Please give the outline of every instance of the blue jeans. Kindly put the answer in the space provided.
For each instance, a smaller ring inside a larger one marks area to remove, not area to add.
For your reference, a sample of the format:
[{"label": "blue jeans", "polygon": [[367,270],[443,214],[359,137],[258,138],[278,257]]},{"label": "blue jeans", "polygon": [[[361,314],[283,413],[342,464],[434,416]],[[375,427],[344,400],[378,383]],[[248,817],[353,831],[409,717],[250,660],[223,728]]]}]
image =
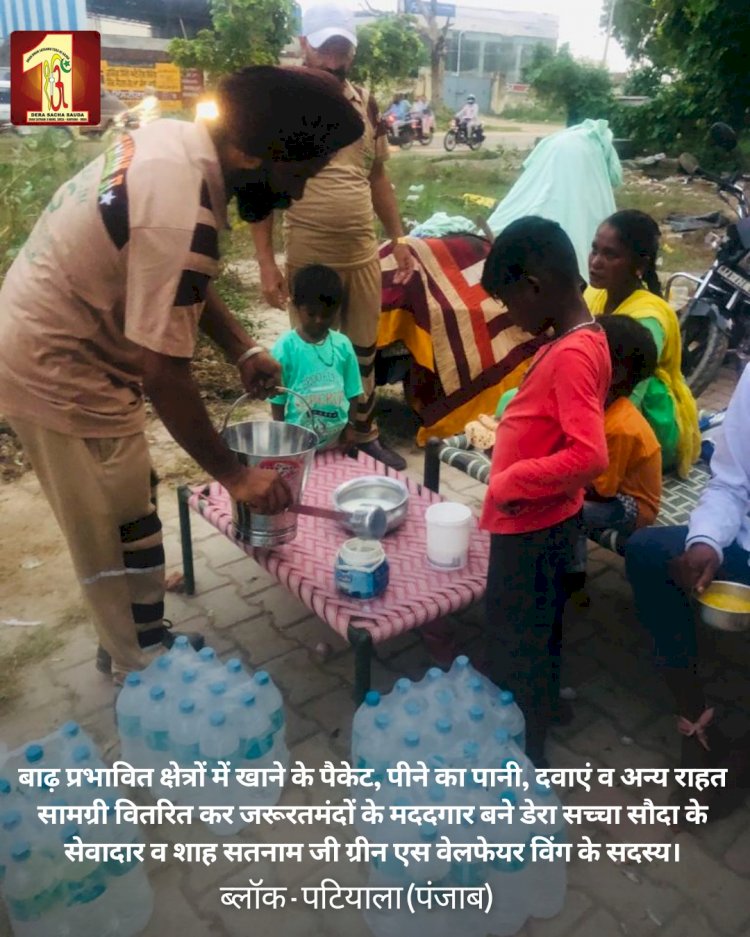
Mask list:
[{"label": "blue jeans", "polygon": [[[627,576],[632,586],[638,618],[654,638],[657,667],[679,669],[691,667],[697,655],[696,621],[691,599],[672,579],[668,569],[670,562],[684,552],[688,527],[648,527],[635,532],[628,541],[625,557]],[[749,553],[734,543],[724,551],[724,559],[717,577],[750,585]]]}]

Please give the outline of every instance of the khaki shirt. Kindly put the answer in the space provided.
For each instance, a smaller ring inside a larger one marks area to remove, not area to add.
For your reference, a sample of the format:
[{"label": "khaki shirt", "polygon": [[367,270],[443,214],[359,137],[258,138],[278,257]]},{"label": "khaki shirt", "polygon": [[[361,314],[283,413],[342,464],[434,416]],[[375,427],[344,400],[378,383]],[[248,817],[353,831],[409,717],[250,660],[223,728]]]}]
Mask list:
[{"label": "khaki shirt", "polygon": [[217,152],[204,125],[162,119],[116,141],[114,145],[56,192],[11,268],[0,291],[0,413],[27,419],[59,432],[82,437],[126,436],[141,431],[145,424],[141,362],[141,348],[180,358],[192,357],[209,279],[218,273],[218,230],[226,225],[226,196]]},{"label": "khaki shirt", "polygon": [[338,269],[350,269],[370,263],[377,255],[370,177],[375,161],[388,160],[389,152],[386,128],[380,119],[375,99],[365,90],[345,82],[345,93],[364,121],[366,131],[358,141],[338,151],[320,173],[307,181],[302,199],[294,202],[284,214],[284,228],[287,259],[290,266],[297,267],[312,263],[326,264]]}]

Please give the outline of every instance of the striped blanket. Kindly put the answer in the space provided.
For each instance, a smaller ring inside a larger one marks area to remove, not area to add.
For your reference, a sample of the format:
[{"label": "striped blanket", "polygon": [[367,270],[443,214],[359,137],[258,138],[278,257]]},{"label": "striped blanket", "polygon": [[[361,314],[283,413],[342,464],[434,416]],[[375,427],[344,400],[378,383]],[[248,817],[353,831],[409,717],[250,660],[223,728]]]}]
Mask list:
[{"label": "striped blanket", "polygon": [[466,424],[482,413],[493,413],[502,393],[520,382],[529,360],[540,342],[512,325],[502,305],[489,297],[480,284],[482,269],[490,247],[486,239],[470,235],[457,235],[443,238],[409,239],[409,246],[416,263],[416,274],[404,286],[393,283],[396,267],[390,243],[381,247],[380,254],[383,283],[383,292],[378,341],[379,349],[400,341],[406,345],[415,361],[411,376],[410,396],[424,423],[417,438],[421,445],[432,436],[444,438],[463,431]]}]

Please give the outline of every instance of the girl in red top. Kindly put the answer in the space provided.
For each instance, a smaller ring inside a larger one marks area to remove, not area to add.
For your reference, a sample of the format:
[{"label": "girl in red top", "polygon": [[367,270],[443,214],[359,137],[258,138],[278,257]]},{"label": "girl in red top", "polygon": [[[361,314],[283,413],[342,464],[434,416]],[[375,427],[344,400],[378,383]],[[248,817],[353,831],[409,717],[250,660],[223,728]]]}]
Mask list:
[{"label": "girl in red top", "polygon": [[537,766],[545,766],[544,749],[545,735],[559,701],[559,665],[565,592],[562,579],[570,564],[585,490],[609,465],[604,428],[604,404],[612,374],[607,340],[583,301],[575,250],[559,224],[532,215],[510,224],[495,241],[483,270],[482,285],[489,294],[503,302],[513,323],[533,335],[552,330],[552,338],[536,355],[513,401],[509,404],[497,431],[488,492],[480,523],[492,536],[486,596],[486,632],[490,676],[497,685],[513,691],[527,719],[527,754]]}]

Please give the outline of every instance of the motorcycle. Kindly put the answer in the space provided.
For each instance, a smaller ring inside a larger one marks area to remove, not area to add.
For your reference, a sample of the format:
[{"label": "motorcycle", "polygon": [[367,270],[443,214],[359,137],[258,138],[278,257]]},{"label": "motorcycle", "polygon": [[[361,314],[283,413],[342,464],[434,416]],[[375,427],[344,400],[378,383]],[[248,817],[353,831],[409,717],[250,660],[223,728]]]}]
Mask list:
[{"label": "motorcycle", "polygon": [[[750,359],[750,204],[742,183],[746,177],[741,172],[720,176],[701,168],[696,159],[688,152],[679,157],[680,165],[689,176],[698,176],[714,183],[721,199],[731,207],[737,216],[737,222],[730,225],[723,237],[714,236],[716,257],[709,270],[700,278],[685,272],[675,273],[666,284],[667,297],[674,282],[679,279],[687,280],[697,287],[690,301],[678,312],[682,341],[682,371],[694,396],[698,396],[713,382],[728,353],[732,354],[740,371]],[[725,124],[716,124],[711,129],[711,138],[716,145],[728,151],[736,149],[737,139],[733,130]]]},{"label": "motorcycle", "polygon": [[411,119],[404,121],[399,121],[395,115],[391,114],[386,117],[387,133],[387,139],[390,146],[397,146],[404,150],[410,149],[414,142],[415,138],[415,134]]},{"label": "motorcycle", "polygon": [[434,136],[434,118],[430,112],[425,111],[421,113],[414,113],[410,114],[409,119],[413,137],[421,146],[427,146],[431,144]]},{"label": "motorcycle", "polygon": [[478,123],[474,124],[470,136],[467,131],[467,121],[460,121],[456,118],[453,118],[450,129],[447,132],[443,141],[445,150],[449,152],[453,151],[457,145],[467,145],[470,149],[475,150],[479,149],[485,140],[485,136],[482,123]]}]

